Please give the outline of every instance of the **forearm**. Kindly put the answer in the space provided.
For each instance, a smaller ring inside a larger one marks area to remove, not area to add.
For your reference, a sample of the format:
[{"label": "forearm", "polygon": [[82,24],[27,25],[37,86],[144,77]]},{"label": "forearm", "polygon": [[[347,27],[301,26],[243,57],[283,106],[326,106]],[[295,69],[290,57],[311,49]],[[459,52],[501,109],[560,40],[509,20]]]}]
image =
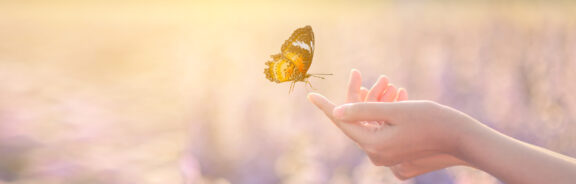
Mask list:
[{"label": "forearm", "polygon": [[464,135],[462,146],[459,150],[458,156],[472,165],[489,173],[509,184],[528,184],[532,183],[536,184],[545,183],[572,183],[576,182],[576,163],[575,159],[535,146],[522,142],[484,126],[480,126],[476,131],[472,131],[468,134]]}]

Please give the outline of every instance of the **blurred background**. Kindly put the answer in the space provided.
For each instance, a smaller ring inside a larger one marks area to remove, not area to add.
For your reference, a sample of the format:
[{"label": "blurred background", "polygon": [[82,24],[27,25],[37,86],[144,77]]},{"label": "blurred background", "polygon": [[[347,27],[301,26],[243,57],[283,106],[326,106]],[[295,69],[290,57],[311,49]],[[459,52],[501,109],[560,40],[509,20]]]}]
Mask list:
[{"label": "blurred background", "polygon": [[300,82],[292,94],[288,94],[289,84],[276,84],[266,80],[263,70],[270,55],[278,53],[281,45],[296,28],[311,24],[316,38],[315,57],[309,73],[334,73],[325,80],[312,78],[315,90],[340,103],[344,100],[345,87],[350,69],[357,68],[363,73],[364,85],[368,87],[382,74],[389,76],[396,85],[406,87],[411,99],[434,100],[465,112],[503,133],[572,157],[576,155],[576,82],[576,3],[568,1],[322,1],[252,1],[244,3],[237,1],[35,1],[0,1],[0,183],[27,184],[80,183],[84,184],[171,183],[287,183],[363,183],[499,183],[496,179],[481,171],[464,167],[453,167],[405,181],[396,180],[387,168],[373,166],[364,154],[304,98],[309,90]]}]

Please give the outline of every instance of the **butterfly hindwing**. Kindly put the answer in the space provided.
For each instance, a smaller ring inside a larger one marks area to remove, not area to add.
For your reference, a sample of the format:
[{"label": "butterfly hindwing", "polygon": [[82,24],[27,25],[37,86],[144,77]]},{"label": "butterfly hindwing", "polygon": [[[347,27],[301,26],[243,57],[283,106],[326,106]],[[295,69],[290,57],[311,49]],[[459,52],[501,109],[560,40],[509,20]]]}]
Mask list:
[{"label": "butterfly hindwing", "polygon": [[272,55],[273,61],[269,61],[265,63],[269,68],[265,69],[265,73],[267,78],[271,81],[278,83],[284,82],[293,80],[292,79],[292,75],[295,71],[295,65],[288,59],[279,54],[275,55]]}]

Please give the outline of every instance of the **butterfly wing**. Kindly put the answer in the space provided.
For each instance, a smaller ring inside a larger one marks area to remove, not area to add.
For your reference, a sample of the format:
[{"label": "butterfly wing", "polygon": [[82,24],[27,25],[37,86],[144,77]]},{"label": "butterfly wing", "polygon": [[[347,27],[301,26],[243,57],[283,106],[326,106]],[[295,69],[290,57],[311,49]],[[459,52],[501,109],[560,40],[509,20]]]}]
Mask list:
[{"label": "butterfly wing", "polygon": [[264,71],[268,80],[278,83],[290,81],[302,81],[308,77],[306,73],[310,67],[314,51],[314,35],[310,26],[306,26],[295,30],[288,40],[282,45],[280,54],[271,55],[272,60],[265,63],[268,67]]},{"label": "butterfly wing", "polygon": [[304,77],[306,74],[311,64],[314,53],[314,48],[315,44],[314,35],[311,26],[307,25],[294,31],[294,32],[288,40],[286,40],[281,49],[283,55],[287,58],[293,62],[296,67],[298,73]]},{"label": "butterfly wing", "polygon": [[295,65],[288,59],[282,56],[282,54],[277,54],[271,56],[273,60],[265,63],[265,64],[269,67],[265,69],[264,73],[266,74],[266,78],[270,80],[271,81],[278,83],[285,82],[293,80],[293,74],[295,70]]}]

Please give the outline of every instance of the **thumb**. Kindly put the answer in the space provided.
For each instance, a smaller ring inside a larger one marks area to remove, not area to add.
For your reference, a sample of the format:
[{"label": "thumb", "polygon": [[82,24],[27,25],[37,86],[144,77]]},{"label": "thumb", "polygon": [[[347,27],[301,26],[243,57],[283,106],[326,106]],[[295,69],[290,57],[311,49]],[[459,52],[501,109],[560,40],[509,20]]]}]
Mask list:
[{"label": "thumb", "polygon": [[332,114],[335,120],[350,122],[359,121],[386,121],[397,116],[402,113],[402,110],[405,105],[400,102],[391,103],[385,102],[365,102],[363,103],[350,103],[335,107]]}]

